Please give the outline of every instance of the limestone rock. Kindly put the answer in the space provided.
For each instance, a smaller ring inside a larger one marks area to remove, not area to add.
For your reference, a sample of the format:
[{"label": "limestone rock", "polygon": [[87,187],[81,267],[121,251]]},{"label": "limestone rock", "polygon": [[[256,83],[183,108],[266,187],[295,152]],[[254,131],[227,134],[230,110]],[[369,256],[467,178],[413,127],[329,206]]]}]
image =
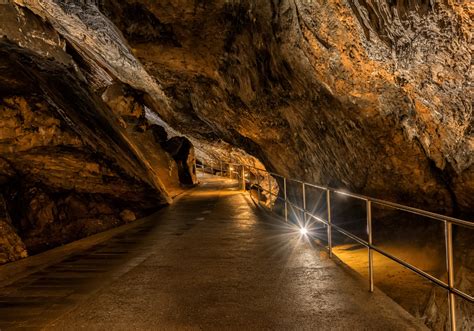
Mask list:
[{"label": "limestone rock", "polygon": [[27,257],[28,255],[25,245],[21,239],[16,232],[11,223],[11,219],[7,209],[3,195],[0,195],[0,264],[15,261],[19,259]]},{"label": "limestone rock", "polygon": [[26,248],[20,237],[17,235],[15,230],[4,220],[0,220],[0,264],[15,261],[28,256]]},{"label": "limestone rock", "polygon": [[132,222],[136,220],[136,216],[135,216],[134,212],[128,209],[124,209],[120,214],[120,217],[123,221],[129,223],[127,222]]},{"label": "limestone rock", "polygon": [[279,173],[317,183],[343,187],[355,191],[444,213],[471,216],[473,198],[472,136],[469,129],[472,124],[472,98],[469,42],[472,23],[468,16],[469,5],[465,1],[454,3],[440,2],[415,5],[411,2],[367,1],[281,1],[277,3],[245,1],[228,2],[220,1],[198,5],[186,0],[177,8],[172,1],[159,2],[106,0],[101,2],[100,9],[124,34],[134,55],[159,82],[173,109],[152,108],[167,122],[190,138],[202,142],[204,150],[214,140],[221,139],[258,157],[266,167]]},{"label": "limestone rock", "polygon": [[[119,211],[131,210],[140,217],[157,206],[171,202],[172,197],[182,191],[181,183],[196,183],[192,167],[196,155],[206,163],[218,158],[261,166],[288,177],[344,189],[466,219],[472,219],[474,198],[474,157],[472,103],[472,5],[470,1],[391,1],[385,0],[283,1],[194,1],[103,0],[99,1],[15,0],[0,10],[0,181],[11,220],[8,232],[16,230],[30,251],[39,251],[122,223]],[[430,321],[440,327],[445,324],[446,311]],[[19,245],[9,240],[9,253]],[[273,192],[278,182],[269,182]],[[463,267],[471,260],[460,260]],[[289,184],[289,192],[298,191]]]},{"label": "limestone rock", "polygon": [[[11,219],[12,231],[16,231],[32,254],[121,224],[119,211],[131,206],[142,216],[170,202],[172,197],[182,192],[176,161],[154,139],[144,110],[146,106],[142,91],[121,82],[86,52],[62,37],[61,32],[25,6],[37,6],[38,2],[18,1],[19,6],[11,2],[1,5],[0,20],[0,141],[0,193],[5,194],[5,200]],[[43,3],[49,9],[62,10],[59,5]],[[9,249],[15,251],[15,243]]]}]

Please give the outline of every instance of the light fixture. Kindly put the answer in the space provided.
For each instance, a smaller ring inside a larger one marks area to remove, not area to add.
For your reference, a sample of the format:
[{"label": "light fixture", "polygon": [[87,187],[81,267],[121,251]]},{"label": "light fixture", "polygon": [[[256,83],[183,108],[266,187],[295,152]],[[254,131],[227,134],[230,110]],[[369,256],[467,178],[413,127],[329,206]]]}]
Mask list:
[{"label": "light fixture", "polygon": [[308,231],[305,227],[301,227],[299,230],[300,234],[303,235],[307,235]]}]

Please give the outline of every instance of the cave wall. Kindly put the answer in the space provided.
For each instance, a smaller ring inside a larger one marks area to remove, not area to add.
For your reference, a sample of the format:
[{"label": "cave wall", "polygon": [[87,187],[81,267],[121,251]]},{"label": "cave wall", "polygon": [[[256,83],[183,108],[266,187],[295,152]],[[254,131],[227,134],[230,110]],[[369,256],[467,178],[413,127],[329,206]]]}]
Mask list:
[{"label": "cave wall", "polygon": [[[173,197],[197,182],[193,167],[195,156],[208,163],[217,159],[245,163],[301,180],[336,187],[471,220],[474,192],[472,90],[472,37],[474,8],[471,1],[425,0],[280,0],[262,1],[240,0],[41,0],[12,0],[0,6],[0,264],[19,258],[131,221],[171,202]],[[435,329],[447,324],[444,297],[433,295],[425,314]],[[471,252],[463,249],[456,261],[462,280],[471,285]],[[470,242],[462,232],[455,238],[462,243]]]},{"label": "cave wall", "polygon": [[[178,175],[178,165],[171,155],[154,138],[151,125],[146,121],[142,95],[123,83],[114,83],[114,77],[107,75],[97,76],[95,68],[48,24],[27,9],[11,5],[1,5],[0,20],[0,199],[0,264],[11,261],[123,224],[150,213],[171,202],[173,197],[183,192],[184,188]],[[188,150],[190,159],[193,150]]]},{"label": "cave wall", "polygon": [[70,148],[102,155],[107,165],[129,184],[157,191],[163,204],[179,191],[180,165],[189,164],[159,141],[153,115],[198,147],[202,157],[215,156],[263,165],[274,172],[316,183],[349,189],[353,191],[460,217],[471,218],[474,186],[472,120],[472,71],[470,46],[472,26],[469,1],[366,1],[360,0],[308,1],[288,0],[261,2],[243,0],[181,1],[113,0],[94,1],[16,0],[1,9],[2,58],[9,59],[2,67],[0,90],[10,97],[14,86],[18,98],[24,98],[31,109],[38,102],[55,108],[62,126],[72,127]]},{"label": "cave wall", "polygon": [[470,218],[472,214],[473,185],[472,90],[470,84],[472,73],[470,42],[472,27],[469,2],[427,1],[270,1],[266,2],[240,1],[108,1],[101,1],[100,9],[121,31],[132,52],[150,75],[156,79],[174,111],[158,107],[154,110],[176,129],[198,139],[213,140],[215,136],[256,156],[271,170],[289,176],[338,187],[435,211]]}]

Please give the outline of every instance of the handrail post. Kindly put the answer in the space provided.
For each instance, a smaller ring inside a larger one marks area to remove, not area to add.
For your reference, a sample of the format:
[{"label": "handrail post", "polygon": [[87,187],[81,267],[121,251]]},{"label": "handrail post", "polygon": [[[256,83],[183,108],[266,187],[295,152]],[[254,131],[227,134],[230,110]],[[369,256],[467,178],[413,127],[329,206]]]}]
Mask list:
[{"label": "handrail post", "polygon": [[302,191],[303,209],[303,226],[306,226],[306,193],[305,184],[306,183],[302,182]]},{"label": "handrail post", "polygon": [[331,214],[331,204],[330,191],[328,188],[326,191],[327,215],[327,221],[328,223],[327,230],[328,244],[329,258],[332,258],[332,233]]},{"label": "handrail post", "polygon": [[269,207],[271,211],[272,208],[272,193],[271,180],[271,176],[272,175],[268,174],[268,178],[269,192]]},{"label": "handrail post", "polygon": [[256,171],[257,175],[257,190],[258,200],[258,204],[261,205],[261,200],[260,183],[260,174],[258,170]]},{"label": "handrail post", "polygon": [[366,200],[367,204],[366,205],[367,220],[368,242],[369,246],[368,247],[368,260],[369,267],[368,265],[369,271],[369,291],[372,292],[374,291],[374,280],[373,259],[373,252],[371,247],[373,243],[372,230],[372,209],[371,202],[370,200]]},{"label": "handrail post", "polygon": [[454,272],[453,249],[453,244],[452,223],[448,221],[444,221],[445,225],[445,234],[446,254],[446,258],[448,277],[448,287],[449,285],[448,294],[448,300],[451,331],[456,331],[456,313],[455,296],[451,289],[454,287]]},{"label": "handrail post", "polygon": [[[252,185],[252,180],[251,175],[252,175],[250,166],[247,166],[246,172],[245,172],[246,176],[247,177],[248,177],[248,182],[249,192],[250,194],[250,189]],[[247,179],[245,181],[245,190],[247,187]],[[245,166],[244,165],[244,170],[245,170]]]},{"label": "handrail post", "polygon": [[285,222],[288,222],[288,212],[287,195],[287,184],[286,177],[283,177],[284,196],[285,206],[284,215],[285,213]]},{"label": "handrail post", "polygon": [[223,163],[221,159],[220,162],[220,176],[223,177],[224,177],[223,170]]},{"label": "handrail post", "polygon": [[242,164],[240,168],[241,172],[241,188],[244,192],[245,190],[245,185],[246,187],[245,178],[245,168],[243,167],[246,167]]}]

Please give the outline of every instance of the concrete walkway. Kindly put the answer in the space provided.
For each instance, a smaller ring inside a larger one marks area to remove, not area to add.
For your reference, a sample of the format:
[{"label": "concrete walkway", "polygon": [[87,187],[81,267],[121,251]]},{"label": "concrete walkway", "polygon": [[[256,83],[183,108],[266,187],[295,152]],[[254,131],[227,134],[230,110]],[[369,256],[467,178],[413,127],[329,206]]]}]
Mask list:
[{"label": "concrete walkway", "polygon": [[368,294],[366,283],[326,257],[325,253],[310,246],[293,230],[255,209],[247,196],[236,190],[234,181],[205,177],[203,185],[186,194],[176,203],[122,233],[88,249],[82,249],[60,261],[44,267],[0,289],[0,329],[93,330],[189,330],[201,329],[226,330],[272,329],[323,330],[424,330],[422,325],[382,293]]}]

